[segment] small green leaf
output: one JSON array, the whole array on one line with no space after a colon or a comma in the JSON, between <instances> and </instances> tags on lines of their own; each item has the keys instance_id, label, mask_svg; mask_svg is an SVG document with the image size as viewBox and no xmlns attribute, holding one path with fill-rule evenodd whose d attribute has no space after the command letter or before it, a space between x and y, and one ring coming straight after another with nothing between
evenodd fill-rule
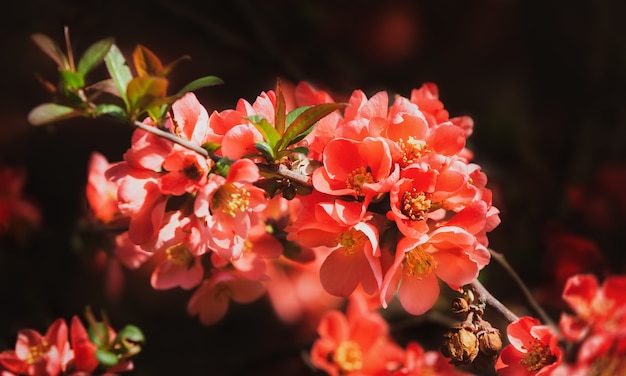
<instances>
[{"instance_id":1,"label":"small green leaf","mask_svg":"<svg viewBox=\"0 0 626 376\"><path fill-rule=\"evenodd\" d=\"M128 342L136 344L140 344L145 341L145 337L143 333L137 326L131 325L126 325L123 329L119 331L117 335L116 340L120 340L122 343L127 344Z\"/></svg>"},{"instance_id":2,"label":"small green leaf","mask_svg":"<svg viewBox=\"0 0 626 376\"><path fill-rule=\"evenodd\" d=\"M127 97L129 105L129 114L132 116L137 116L149 106L154 106L153 101L164 98L167 90L168 80L164 78L151 76L135 77L129 83L127 89Z\"/></svg>"},{"instance_id":3,"label":"small green leaf","mask_svg":"<svg viewBox=\"0 0 626 376\"><path fill-rule=\"evenodd\" d=\"M100 349L96 349L95 354L100 364L107 368L112 367L118 364L119 360L117 355L113 353L99 348Z\"/></svg>"},{"instance_id":4,"label":"small green leaf","mask_svg":"<svg viewBox=\"0 0 626 376\"><path fill-rule=\"evenodd\" d=\"M108 335L108 330L105 324L101 322L90 322L88 330L88 334L91 341L99 348L105 348L109 346Z\"/></svg>"},{"instance_id":5,"label":"small green leaf","mask_svg":"<svg viewBox=\"0 0 626 376\"><path fill-rule=\"evenodd\" d=\"M272 148L268 143L264 142L258 142L254 144L255 148L267 159L271 161L275 161L276 157Z\"/></svg>"},{"instance_id":6,"label":"small green leaf","mask_svg":"<svg viewBox=\"0 0 626 376\"><path fill-rule=\"evenodd\" d=\"M40 49L55 61L59 69L69 70L70 66L69 61L66 55L54 41L44 34L36 33L31 36L32 40L38 45Z\"/></svg>"},{"instance_id":7,"label":"small green leaf","mask_svg":"<svg viewBox=\"0 0 626 376\"><path fill-rule=\"evenodd\" d=\"M100 116L107 115L122 120L127 120L127 115L124 109L119 106L112 104L100 104L93 110L92 114L96 116Z\"/></svg>"},{"instance_id":8,"label":"small green leaf","mask_svg":"<svg viewBox=\"0 0 626 376\"><path fill-rule=\"evenodd\" d=\"M209 153L213 153L220 149L221 145L219 143L211 142L207 142L203 144L200 146L208 152Z\"/></svg>"},{"instance_id":9,"label":"small green leaf","mask_svg":"<svg viewBox=\"0 0 626 376\"><path fill-rule=\"evenodd\" d=\"M91 45L80 58L77 68L77 72L85 76L92 70L100 64L104 59L114 42L114 38L107 38L99 41Z\"/></svg>"},{"instance_id":10,"label":"small green leaf","mask_svg":"<svg viewBox=\"0 0 626 376\"><path fill-rule=\"evenodd\" d=\"M28 121L33 125L38 126L70 118L82 116L82 112L76 109L54 103L44 103L32 109L28 115Z\"/></svg>"},{"instance_id":11,"label":"small green leaf","mask_svg":"<svg viewBox=\"0 0 626 376\"><path fill-rule=\"evenodd\" d=\"M216 162L213 168L213 171L219 175L225 177L227 177L228 173L230 167L234 161L233 161L226 157L223 157Z\"/></svg>"},{"instance_id":12,"label":"small green leaf","mask_svg":"<svg viewBox=\"0 0 626 376\"><path fill-rule=\"evenodd\" d=\"M336 110L347 106L343 103L325 103L307 107L298 114L292 121L287 123L287 128L285 133L278 146L278 151L283 149L292 143L292 141L302 133L307 131L310 127L314 126L316 122ZM288 119L290 118L288 113Z\"/></svg>"},{"instance_id":13,"label":"small green leaf","mask_svg":"<svg viewBox=\"0 0 626 376\"><path fill-rule=\"evenodd\" d=\"M223 82L219 77L213 76L206 76L197 79L191 82L182 88L177 94L181 96L188 92L194 91L200 88L222 84Z\"/></svg>"},{"instance_id":14,"label":"small green leaf","mask_svg":"<svg viewBox=\"0 0 626 376\"><path fill-rule=\"evenodd\" d=\"M276 130L265 118L260 115L253 115L245 118L252 122L252 123L262 135L264 139L267 143L271 149L275 150L275 148L279 140L280 136ZM271 153L274 155L274 152Z\"/></svg>"},{"instance_id":15,"label":"small green leaf","mask_svg":"<svg viewBox=\"0 0 626 376\"><path fill-rule=\"evenodd\" d=\"M84 80L84 76L80 73L67 70L61 70L60 75L63 83L63 87L71 91L75 91L83 88L85 84Z\"/></svg>"},{"instance_id":16,"label":"small green leaf","mask_svg":"<svg viewBox=\"0 0 626 376\"><path fill-rule=\"evenodd\" d=\"M109 74L114 81L120 96L124 101L127 106L129 105L126 94L127 87L132 78L132 74L123 55L117 46L113 43L105 57L105 61Z\"/></svg>"}]
</instances>

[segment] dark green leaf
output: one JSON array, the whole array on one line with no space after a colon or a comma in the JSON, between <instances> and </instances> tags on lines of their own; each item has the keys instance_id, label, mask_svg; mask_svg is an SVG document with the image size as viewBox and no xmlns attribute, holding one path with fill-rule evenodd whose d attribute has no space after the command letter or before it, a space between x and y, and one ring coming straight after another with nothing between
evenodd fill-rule
<instances>
[{"instance_id":1,"label":"dark green leaf","mask_svg":"<svg viewBox=\"0 0 626 376\"><path fill-rule=\"evenodd\" d=\"M129 105L126 93L128 84L133 79L132 74L123 55L117 46L113 43L105 57L105 61L109 74L114 81L120 96L123 99L127 106Z\"/></svg>"},{"instance_id":2,"label":"dark green leaf","mask_svg":"<svg viewBox=\"0 0 626 376\"><path fill-rule=\"evenodd\" d=\"M273 161L277 158L276 157L272 148L268 143L264 142L258 142L254 144L255 148L268 160Z\"/></svg>"},{"instance_id":3,"label":"dark green leaf","mask_svg":"<svg viewBox=\"0 0 626 376\"><path fill-rule=\"evenodd\" d=\"M88 330L89 337L92 342L99 348L105 348L109 346L108 339L108 330L104 323L100 322L90 322Z\"/></svg>"},{"instance_id":4,"label":"dark green leaf","mask_svg":"<svg viewBox=\"0 0 626 376\"><path fill-rule=\"evenodd\" d=\"M111 47L114 42L114 38L107 38L99 41L91 45L80 58L77 68L77 72L84 76L96 67L101 63Z\"/></svg>"},{"instance_id":5,"label":"dark green leaf","mask_svg":"<svg viewBox=\"0 0 626 376\"><path fill-rule=\"evenodd\" d=\"M100 364L107 368L112 367L118 364L119 360L117 355L113 353L99 348L100 349L96 349L95 354Z\"/></svg>"},{"instance_id":6,"label":"dark green leaf","mask_svg":"<svg viewBox=\"0 0 626 376\"><path fill-rule=\"evenodd\" d=\"M252 123L262 135L264 139L273 151L279 140L280 136L272 125L265 118L260 115L254 115L245 118L252 122ZM274 152L271 153L274 155Z\"/></svg>"},{"instance_id":7,"label":"dark green leaf","mask_svg":"<svg viewBox=\"0 0 626 376\"><path fill-rule=\"evenodd\" d=\"M38 45L40 49L55 61L59 69L69 70L70 66L69 61L66 55L59 47L56 43L44 34L36 33L31 36L34 42Z\"/></svg>"},{"instance_id":8,"label":"dark green leaf","mask_svg":"<svg viewBox=\"0 0 626 376\"><path fill-rule=\"evenodd\" d=\"M93 112L93 115L98 116L106 115L114 117L121 120L127 120L127 115L124 109L119 106L112 104L99 104Z\"/></svg>"},{"instance_id":9,"label":"dark green leaf","mask_svg":"<svg viewBox=\"0 0 626 376\"><path fill-rule=\"evenodd\" d=\"M197 79L191 82L182 88L177 94L181 96L188 92L194 91L200 88L205 87L222 84L223 82L221 79L215 76L206 76Z\"/></svg>"},{"instance_id":10,"label":"dark green leaf","mask_svg":"<svg viewBox=\"0 0 626 376\"><path fill-rule=\"evenodd\" d=\"M225 177L229 174L228 173L230 166L233 162L233 161L226 157L223 157L215 163L214 168L213 166L213 171L219 175Z\"/></svg>"},{"instance_id":11,"label":"dark green leaf","mask_svg":"<svg viewBox=\"0 0 626 376\"><path fill-rule=\"evenodd\" d=\"M83 88L85 84L83 75L80 73L74 72L67 70L61 70L60 75L63 83L63 87L71 91L75 91Z\"/></svg>"},{"instance_id":12,"label":"dark green leaf","mask_svg":"<svg viewBox=\"0 0 626 376\"><path fill-rule=\"evenodd\" d=\"M281 150L290 145L292 141L302 133L308 131L308 128L312 127L315 123L327 115L338 109L345 107L347 105L343 103L325 103L307 107L302 111L290 122L288 120L286 131L278 146L278 150Z\"/></svg>"},{"instance_id":13,"label":"dark green leaf","mask_svg":"<svg viewBox=\"0 0 626 376\"><path fill-rule=\"evenodd\" d=\"M82 116L82 111L69 107L53 103L44 103L32 109L28 115L28 120L31 124L36 126L41 125L70 118Z\"/></svg>"}]
</instances>

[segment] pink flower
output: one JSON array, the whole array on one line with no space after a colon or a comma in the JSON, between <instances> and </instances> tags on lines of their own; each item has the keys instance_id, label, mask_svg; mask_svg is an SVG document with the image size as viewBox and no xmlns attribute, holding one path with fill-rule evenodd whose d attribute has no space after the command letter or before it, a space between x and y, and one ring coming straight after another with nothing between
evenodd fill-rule
<instances>
[{"instance_id":1,"label":"pink flower","mask_svg":"<svg viewBox=\"0 0 626 376\"><path fill-rule=\"evenodd\" d=\"M487 250L477 250L477 243L475 237L465 229L455 226L447 226L436 229L431 233L418 239L404 237L397 243L394 262L386 273L381 288L381 304L385 307L397 289L400 302L407 312L417 315L422 314L430 309L438 298L440 292L438 279L444 280L451 288L458 290L462 286L472 282L478 275L486 256L481 254ZM479 253L484 257L477 257Z\"/></svg>"},{"instance_id":2,"label":"pink flower","mask_svg":"<svg viewBox=\"0 0 626 376\"><path fill-rule=\"evenodd\" d=\"M507 334L510 344L505 347L500 354L496 362L495 368L498 375L513 376L536 376L548 375L560 365L562 360L562 351L558 346L558 336L550 327L543 325L536 319L531 317L525 316L511 323L507 328Z\"/></svg>"},{"instance_id":3,"label":"pink flower","mask_svg":"<svg viewBox=\"0 0 626 376\"><path fill-rule=\"evenodd\" d=\"M391 153L389 145L382 137L366 137L361 142L345 138L336 138L330 141L326 146L323 153L323 166L315 170L312 176L314 188L321 192L332 195L350 195L356 198L364 197L366 203L380 193L388 192L399 176L398 166L393 164Z\"/></svg>"},{"instance_id":4,"label":"pink flower","mask_svg":"<svg viewBox=\"0 0 626 376\"><path fill-rule=\"evenodd\" d=\"M311 361L313 365L332 376L345 375L387 375L401 365L404 358L403 350L389 338L387 323L379 313L369 309L366 301L360 295L356 295L349 300L346 314L336 310L330 310L322 318L318 327L319 338L315 341L311 349Z\"/></svg>"},{"instance_id":5,"label":"pink flower","mask_svg":"<svg viewBox=\"0 0 626 376\"><path fill-rule=\"evenodd\" d=\"M472 374L459 371L438 351L425 351L417 342L410 342L405 349L405 355L403 364L401 368L390 375L393 376L420 376L424 375L441 376L468 376Z\"/></svg>"},{"instance_id":6,"label":"pink flower","mask_svg":"<svg viewBox=\"0 0 626 376\"><path fill-rule=\"evenodd\" d=\"M6 350L0 353L0 364L8 370L17 374L42 376L53 375L59 375L64 371L67 364L73 356L68 339L68 329L64 319L58 319L52 323L44 336L32 329L23 329L19 331L15 348L15 350Z\"/></svg>"},{"instance_id":7,"label":"pink flower","mask_svg":"<svg viewBox=\"0 0 626 376\"><path fill-rule=\"evenodd\" d=\"M211 235L209 239L211 248L227 259L240 257L243 250L244 244L249 235L251 227L256 221L259 214L265 207L267 203L265 191L253 185L260 177L258 168L250 159L241 159L234 162L230 167L226 178L216 174L211 176L207 185L198 192L195 201L194 212L196 216L207 220Z\"/></svg>"},{"instance_id":8,"label":"pink flower","mask_svg":"<svg viewBox=\"0 0 626 376\"><path fill-rule=\"evenodd\" d=\"M195 192L207 183L208 175L212 165L211 161L195 152L186 149L173 151L164 161L162 166L166 173L159 179L159 188L163 194L182 195L186 192L189 193Z\"/></svg>"},{"instance_id":9,"label":"pink flower","mask_svg":"<svg viewBox=\"0 0 626 376\"><path fill-rule=\"evenodd\" d=\"M231 302L232 301L239 303L249 303L259 298L266 291L260 282L241 278L235 274L224 271L218 271L212 275L210 279L205 279L198 289L192 295L188 303L187 308L190 315L198 315L201 322L205 325L212 325L219 321L226 313Z\"/></svg>"},{"instance_id":10,"label":"pink flower","mask_svg":"<svg viewBox=\"0 0 626 376\"><path fill-rule=\"evenodd\" d=\"M106 223L111 222L121 216L118 206L117 193L118 187L116 183L108 180L105 176L105 172L111 165L108 161L105 156L97 152L93 152L90 157L88 164L88 172L86 192L86 196L89 204L96 218L102 222Z\"/></svg>"}]
</instances>

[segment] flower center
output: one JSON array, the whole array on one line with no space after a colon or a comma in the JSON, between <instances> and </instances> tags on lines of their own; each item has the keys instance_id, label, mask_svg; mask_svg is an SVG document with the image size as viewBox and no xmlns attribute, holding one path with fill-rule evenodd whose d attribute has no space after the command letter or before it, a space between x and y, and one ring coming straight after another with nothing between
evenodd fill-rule
<instances>
[{"instance_id":1,"label":"flower center","mask_svg":"<svg viewBox=\"0 0 626 376\"><path fill-rule=\"evenodd\" d=\"M419 279L421 279L423 275L431 273L437 268L437 263L434 258L430 253L425 250L423 245L419 245L408 252L405 257L405 264L408 269L408 275L416 277Z\"/></svg>"},{"instance_id":2,"label":"flower center","mask_svg":"<svg viewBox=\"0 0 626 376\"><path fill-rule=\"evenodd\" d=\"M201 170L199 166L195 163L190 163L192 164L186 165L182 171L185 176L190 180L192 181L196 181L200 179L201 177Z\"/></svg>"},{"instance_id":3,"label":"flower center","mask_svg":"<svg viewBox=\"0 0 626 376\"><path fill-rule=\"evenodd\" d=\"M361 369L363 365L362 352L358 343L349 340L347 341L343 341L337 348L334 353L333 360L343 371L348 372L356 371Z\"/></svg>"},{"instance_id":4,"label":"flower center","mask_svg":"<svg viewBox=\"0 0 626 376\"><path fill-rule=\"evenodd\" d=\"M222 212L234 218L238 212L243 212L248 210L250 202L250 194L244 187L238 187L231 183L227 183L215 193L213 200L213 207L220 208Z\"/></svg>"},{"instance_id":5,"label":"flower center","mask_svg":"<svg viewBox=\"0 0 626 376\"><path fill-rule=\"evenodd\" d=\"M528 371L537 371L545 366L553 363L556 361L556 357L550 350L549 346L534 338L530 343L526 353L520 363L526 366Z\"/></svg>"},{"instance_id":6,"label":"flower center","mask_svg":"<svg viewBox=\"0 0 626 376\"><path fill-rule=\"evenodd\" d=\"M412 188L411 191L405 191L402 196L402 201L400 209L403 214L413 221L419 221L424 219L427 211L431 208L432 204L430 199L428 199L428 195L424 192L419 192L414 188Z\"/></svg>"},{"instance_id":7,"label":"flower center","mask_svg":"<svg viewBox=\"0 0 626 376\"><path fill-rule=\"evenodd\" d=\"M347 231L343 232L338 235L337 242L343 247L343 251L346 256L354 254L358 249L361 244L367 239L366 235L362 232L353 228L352 228Z\"/></svg>"},{"instance_id":8,"label":"flower center","mask_svg":"<svg viewBox=\"0 0 626 376\"><path fill-rule=\"evenodd\" d=\"M402 151L402 157L401 164L403 168L411 164L416 162L419 158L431 151L430 150L425 141L416 139L409 135L409 139L405 142L402 138L398 140L398 144Z\"/></svg>"},{"instance_id":9,"label":"flower center","mask_svg":"<svg viewBox=\"0 0 626 376\"><path fill-rule=\"evenodd\" d=\"M362 166L355 169L349 173L346 180L346 184L347 188L354 189L358 196L362 196L362 188L364 184L368 183L372 183L375 181L369 167L364 167Z\"/></svg>"},{"instance_id":10,"label":"flower center","mask_svg":"<svg viewBox=\"0 0 626 376\"><path fill-rule=\"evenodd\" d=\"M34 364L40 361L50 349L51 346L44 340L39 344L29 347L29 351L26 357L25 362L30 365Z\"/></svg>"},{"instance_id":11,"label":"flower center","mask_svg":"<svg viewBox=\"0 0 626 376\"><path fill-rule=\"evenodd\" d=\"M193 258L192 254L187 247L187 246L182 243L177 244L170 247L165 250L167 257L167 259L172 261L175 265L180 266L188 266L192 262Z\"/></svg>"},{"instance_id":12,"label":"flower center","mask_svg":"<svg viewBox=\"0 0 626 376\"><path fill-rule=\"evenodd\" d=\"M232 288L227 284L222 282L215 285L213 294L214 300L219 302L230 301L233 296L234 296L234 292Z\"/></svg>"}]
</instances>

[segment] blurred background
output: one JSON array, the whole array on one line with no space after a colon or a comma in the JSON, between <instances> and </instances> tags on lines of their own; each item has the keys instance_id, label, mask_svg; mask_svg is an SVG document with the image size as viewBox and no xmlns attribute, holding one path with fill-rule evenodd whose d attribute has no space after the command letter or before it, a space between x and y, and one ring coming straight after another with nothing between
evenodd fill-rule
<instances>
[{"instance_id":1,"label":"blurred background","mask_svg":"<svg viewBox=\"0 0 626 376\"><path fill-rule=\"evenodd\" d=\"M130 144L131 128L112 122L76 120L35 128L25 121L29 110L50 98L35 76L56 80L56 66L30 40L31 33L44 33L63 46L63 28L68 25L75 53L81 53L96 40L112 36L127 58L138 43L149 48L166 63L186 54L192 56L170 74L171 87L179 88L199 76L216 75L226 83L195 92L208 110L233 108L240 97L252 102L260 92L273 89L277 78L293 81L306 80L338 95L348 96L355 88L372 95L381 89L405 96L425 82L437 83L442 101L452 116L470 115L476 124L468 145L488 177L503 223L490 234L491 247L505 256L545 306L558 318L560 293L565 277L578 272L593 272L600 276L626 272L626 189L626 3L620 0L485 0L463 1L448 0L334 1L238 0L214 2L159 0L119 1L23 0L9 4L2 26L0 72L0 166L19 167L27 173L23 193L43 214L39 228L0 239L0 350L14 347L17 330L27 327L43 331L54 318L81 315L86 305L106 310L115 328L133 322L147 334L146 348L136 361L137 375L185 374L194 375L275 375L314 374L300 358L313 338L278 320L265 299L247 306L235 306L220 324L207 328L186 313L187 291L153 291L146 272L125 270L126 288L119 300L111 301L104 295L103 270L95 254L76 245L75 230L86 209L84 193L88 157L94 150L117 162ZM531 313L511 279L495 261L480 274L484 285L519 314ZM402 340L419 339L430 349L442 328L421 320L400 335Z\"/></svg>"}]
</instances>

